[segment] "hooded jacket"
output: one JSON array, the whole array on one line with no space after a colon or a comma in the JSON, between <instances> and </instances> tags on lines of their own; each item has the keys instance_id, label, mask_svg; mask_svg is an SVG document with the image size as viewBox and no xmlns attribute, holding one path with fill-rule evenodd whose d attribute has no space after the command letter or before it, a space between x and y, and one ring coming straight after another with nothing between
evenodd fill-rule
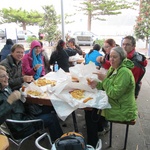
<instances>
[{"instance_id":1,"label":"hooded jacket","mask_svg":"<svg viewBox=\"0 0 150 150\"><path fill-rule=\"evenodd\" d=\"M98 83L97 88L105 90L108 97L108 100L111 106L111 108L109 109L104 109L102 113L106 118L107 120L120 121L129 121L133 120L137 118L137 106L134 95L135 89L135 81L132 73L130 69L134 67L134 65L131 60L125 59L124 59L120 66L116 69L113 69L111 66L107 73L107 75L106 77L102 82Z\"/></svg>"},{"instance_id":2,"label":"hooded jacket","mask_svg":"<svg viewBox=\"0 0 150 150\"><path fill-rule=\"evenodd\" d=\"M24 55L24 56L22 60L22 69L23 75L30 75L34 76L36 74L36 70L35 72L32 64L33 60L32 53L33 50L36 46L41 47L41 44L37 41L36 40L32 42L31 45L30 52ZM42 69L41 76L44 76L45 74L45 69L43 64ZM44 65L44 57L42 55L40 57L42 58L42 62Z\"/></svg>"}]
</instances>

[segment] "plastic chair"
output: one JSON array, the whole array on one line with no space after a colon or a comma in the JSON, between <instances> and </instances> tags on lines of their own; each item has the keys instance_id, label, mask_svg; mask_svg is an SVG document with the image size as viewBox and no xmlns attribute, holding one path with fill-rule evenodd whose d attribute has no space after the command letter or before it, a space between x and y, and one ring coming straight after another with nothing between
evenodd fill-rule
<instances>
[{"instance_id":1,"label":"plastic chair","mask_svg":"<svg viewBox=\"0 0 150 150\"><path fill-rule=\"evenodd\" d=\"M18 147L17 150L19 150L21 146L22 143L29 138L37 133L44 132L44 123L42 119L27 120L23 121L17 120L8 119L0 126L0 130L1 134L2 134L8 137L8 139L12 142ZM21 124L32 123L41 122L42 124L41 128L36 130L35 132L29 135L24 138L20 139L15 139L12 134L9 128L6 123L9 123L7 122L12 123Z\"/></svg>"}]
</instances>

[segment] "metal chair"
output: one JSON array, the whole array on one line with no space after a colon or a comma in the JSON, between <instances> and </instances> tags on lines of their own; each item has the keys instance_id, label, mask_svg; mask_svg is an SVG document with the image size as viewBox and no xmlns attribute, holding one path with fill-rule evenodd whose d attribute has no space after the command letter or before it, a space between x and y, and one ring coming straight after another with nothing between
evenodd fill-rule
<instances>
[{"instance_id":1,"label":"metal chair","mask_svg":"<svg viewBox=\"0 0 150 150\"><path fill-rule=\"evenodd\" d=\"M35 142L36 147L40 150L51 150L52 148L52 142L49 134L47 133L45 133L43 134L36 139ZM45 138L46 138L47 138L49 143L47 144L49 144L49 148L48 149L43 147L43 146L40 145L40 141Z\"/></svg>"},{"instance_id":2,"label":"metal chair","mask_svg":"<svg viewBox=\"0 0 150 150\"><path fill-rule=\"evenodd\" d=\"M1 134L2 134L8 137L8 139L12 142L18 147L17 150L19 150L21 146L22 143L29 138L37 133L44 132L44 123L42 119L27 120L23 121L17 120L8 119L1 125L0 126L0 130ZM29 135L24 138L20 139L15 139L10 130L8 126L7 127L7 123L14 123L19 124L34 123L39 123L37 122L41 122L42 125L40 129L38 129L33 133Z\"/></svg>"}]
</instances>

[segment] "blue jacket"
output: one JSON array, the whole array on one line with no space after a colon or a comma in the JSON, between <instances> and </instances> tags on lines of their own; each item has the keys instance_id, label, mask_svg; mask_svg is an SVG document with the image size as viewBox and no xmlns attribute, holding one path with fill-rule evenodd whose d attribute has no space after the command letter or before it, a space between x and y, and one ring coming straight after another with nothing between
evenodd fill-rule
<instances>
[{"instance_id":1,"label":"blue jacket","mask_svg":"<svg viewBox=\"0 0 150 150\"><path fill-rule=\"evenodd\" d=\"M102 56L103 55L98 52L100 51L94 50L93 51L93 52L89 54L86 54L85 59L85 64L88 64L90 61L95 63L96 66L100 66L100 63L96 61L96 59L98 56Z\"/></svg>"},{"instance_id":2,"label":"blue jacket","mask_svg":"<svg viewBox=\"0 0 150 150\"><path fill-rule=\"evenodd\" d=\"M14 46L10 44L8 45L4 45L3 49L1 51L0 56L1 54L1 58L0 61L1 61L5 59L7 55L11 53L11 47Z\"/></svg>"}]
</instances>

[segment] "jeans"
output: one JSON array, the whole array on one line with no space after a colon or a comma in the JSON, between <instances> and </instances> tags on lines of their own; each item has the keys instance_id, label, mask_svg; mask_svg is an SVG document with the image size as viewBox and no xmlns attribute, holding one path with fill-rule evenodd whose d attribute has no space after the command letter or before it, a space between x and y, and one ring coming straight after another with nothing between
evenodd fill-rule
<instances>
[{"instance_id":1,"label":"jeans","mask_svg":"<svg viewBox=\"0 0 150 150\"><path fill-rule=\"evenodd\" d=\"M36 115L36 119L41 119L45 122L44 123L45 128L48 128L52 141L54 141L58 138L63 134L63 132L61 128L57 117L55 113L44 113L46 114L41 114L37 116Z\"/></svg>"},{"instance_id":2,"label":"jeans","mask_svg":"<svg viewBox=\"0 0 150 150\"><path fill-rule=\"evenodd\" d=\"M87 130L87 142L88 144L94 146L92 147L96 147L96 145L98 141L99 137L98 139L98 132L99 132L103 131L104 127L108 126L108 121L105 120L105 117L101 116L98 114L97 113L97 109L93 109L92 111L88 110L85 110L85 118Z\"/></svg>"}]
</instances>

